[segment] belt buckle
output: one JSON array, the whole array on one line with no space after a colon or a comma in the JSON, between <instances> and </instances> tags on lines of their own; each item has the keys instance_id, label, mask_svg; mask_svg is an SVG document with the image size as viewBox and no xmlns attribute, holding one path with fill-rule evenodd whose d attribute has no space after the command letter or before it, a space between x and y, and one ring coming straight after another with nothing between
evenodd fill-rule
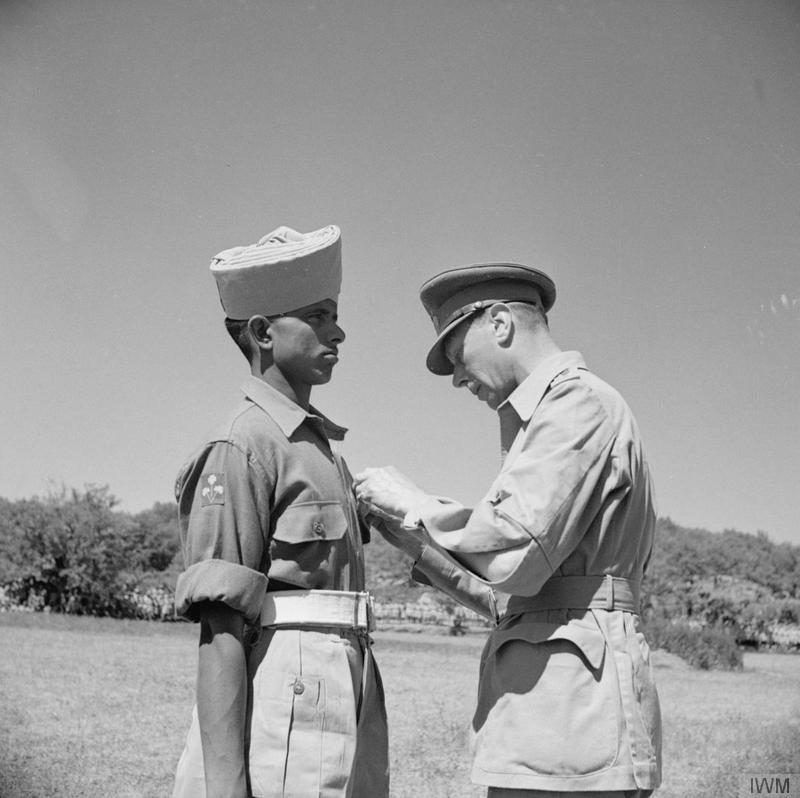
<instances>
[{"instance_id":1,"label":"belt buckle","mask_svg":"<svg viewBox=\"0 0 800 798\"><path fill-rule=\"evenodd\" d=\"M367 629L370 633L376 629L376 624L374 610L374 601L373 596L369 593L366 594L367 604Z\"/></svg>"},{"instance_id":2,"label":"belt buckle","mask_svg":"<svg viewBox=\"0 0 800 798\"><path fill-rule=\"evenodd\" d=\"M614 608L614 580L612 575L607 574L605 578L606 594L606 610L611 612Z\"/></svg>"},{"instance_id":3,"label":"belt buckle","mask_svg":"<svg viewBox=\"0 0 800 798\"><path fill-rule=\"evenodd\" d=\"M375 630L374 613L374 604L372 595L366 591L357 593L357 607L356 616L357 628L362 629L367 632Z\"/></svg>"}]
</instances>

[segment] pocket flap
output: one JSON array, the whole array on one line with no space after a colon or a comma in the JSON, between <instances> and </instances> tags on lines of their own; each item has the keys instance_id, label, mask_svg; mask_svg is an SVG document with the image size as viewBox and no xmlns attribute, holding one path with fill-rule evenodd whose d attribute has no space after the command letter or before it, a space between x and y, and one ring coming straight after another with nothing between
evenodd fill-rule
<instances>
[{"instance_id":1,"label":"pocket flap","mask_svg":"<svg viewBox=\"0 0 800 798\"><path fill-rule=\"evenodd\" d=\"M559 639L568 640L576 646L593 669L598 670L602 665L606 645L604 636L594 621L582 620L574 619L564 624L558 624L524 619L509 628L501 628L492 634L488 654L493 653L508 641L520 640L533 644Z\"/></svg>"},{"instance_id":2,"label":"pocket flap","mask_svg":"<svg viewBox=\"0 0 800 798\"><path fill-rule=\"evenodd\" d=\"M306 502L292 505L285 509L277 520L273 536L276 540L294 544L341 539L347 530L347 518L340 502L332 501L323 502Z\"/></svg>"}]
</instances>

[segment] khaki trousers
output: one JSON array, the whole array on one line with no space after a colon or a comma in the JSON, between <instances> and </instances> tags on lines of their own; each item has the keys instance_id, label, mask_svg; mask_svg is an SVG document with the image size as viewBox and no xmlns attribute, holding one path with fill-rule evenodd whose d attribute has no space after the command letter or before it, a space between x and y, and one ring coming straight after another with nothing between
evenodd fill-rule
<instances>
[{"instance_id":1,"label":"khaki trousers","mask_svg":"<svg viewBox=\"0 0 800 798\"><path fill-rule=\"evenodd\" d=\"M324 627L263 628L251 649L248 666L250 687L246 740L250 786L252 798L389 798L388 734L381 678L365 636L354 632ZM184 751L178 764L173 798L205 798L202 752L196 709Z\"/></svg>"}]
</instances>

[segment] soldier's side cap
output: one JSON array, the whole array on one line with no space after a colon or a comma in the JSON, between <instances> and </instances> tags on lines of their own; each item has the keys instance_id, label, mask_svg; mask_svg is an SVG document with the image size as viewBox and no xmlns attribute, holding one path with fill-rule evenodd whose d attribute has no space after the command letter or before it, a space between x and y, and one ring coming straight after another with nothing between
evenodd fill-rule
<instances>
[{"instance_id":1,"label":"soldier's side cap","mask_svg":"<svg viewBox=\"0 0 800 798\"><path fill-rule=\"evenodd\" d=\"M437 337L426 359L427 368L433 373L439 375L453 374L453 366L445 355L445 340L453 330L480 309L496 302L541 300L545 312L549 311L556 299L556 287L551 278L543 272L530 266L513 263L483 263L454 268L438 274L424 283L420 290L420 298L433 323Z\"/></svg>"},{"instance_id":2,"label":"soldier's side cap","mask_svg":"<svg viewBox=\"0 0 800 798\"><path fill-rule=\"evenodd\" d=\"M281 226L264 236L255 244L230 248L219 253L212 259L210 268L215 279L222 306L227 318L245 320L254 315L277 315L327 299L337 300L341 284L341 231L336 225L330 225L308 233L300 233L286 226Z\"/></svg>"}]
</instances>

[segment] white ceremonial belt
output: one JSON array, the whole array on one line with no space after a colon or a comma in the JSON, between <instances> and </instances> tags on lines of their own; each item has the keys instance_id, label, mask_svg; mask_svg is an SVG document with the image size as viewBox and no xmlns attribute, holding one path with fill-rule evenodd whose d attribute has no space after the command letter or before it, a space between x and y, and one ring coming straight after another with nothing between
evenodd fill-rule
<instances>
[{"instance_id":1,"label":"white ceremonial belt","mask_svg":"<svg viewBox=\"0 0 800 798\"><path fill-rule=\"evenodd\" d=\"M262 601L261 618L261 626L330 626L371 631L375 629L372 596L367 592L355 592L328 590L291 590L267 593Z\"/></svg>"}]
</instances>

